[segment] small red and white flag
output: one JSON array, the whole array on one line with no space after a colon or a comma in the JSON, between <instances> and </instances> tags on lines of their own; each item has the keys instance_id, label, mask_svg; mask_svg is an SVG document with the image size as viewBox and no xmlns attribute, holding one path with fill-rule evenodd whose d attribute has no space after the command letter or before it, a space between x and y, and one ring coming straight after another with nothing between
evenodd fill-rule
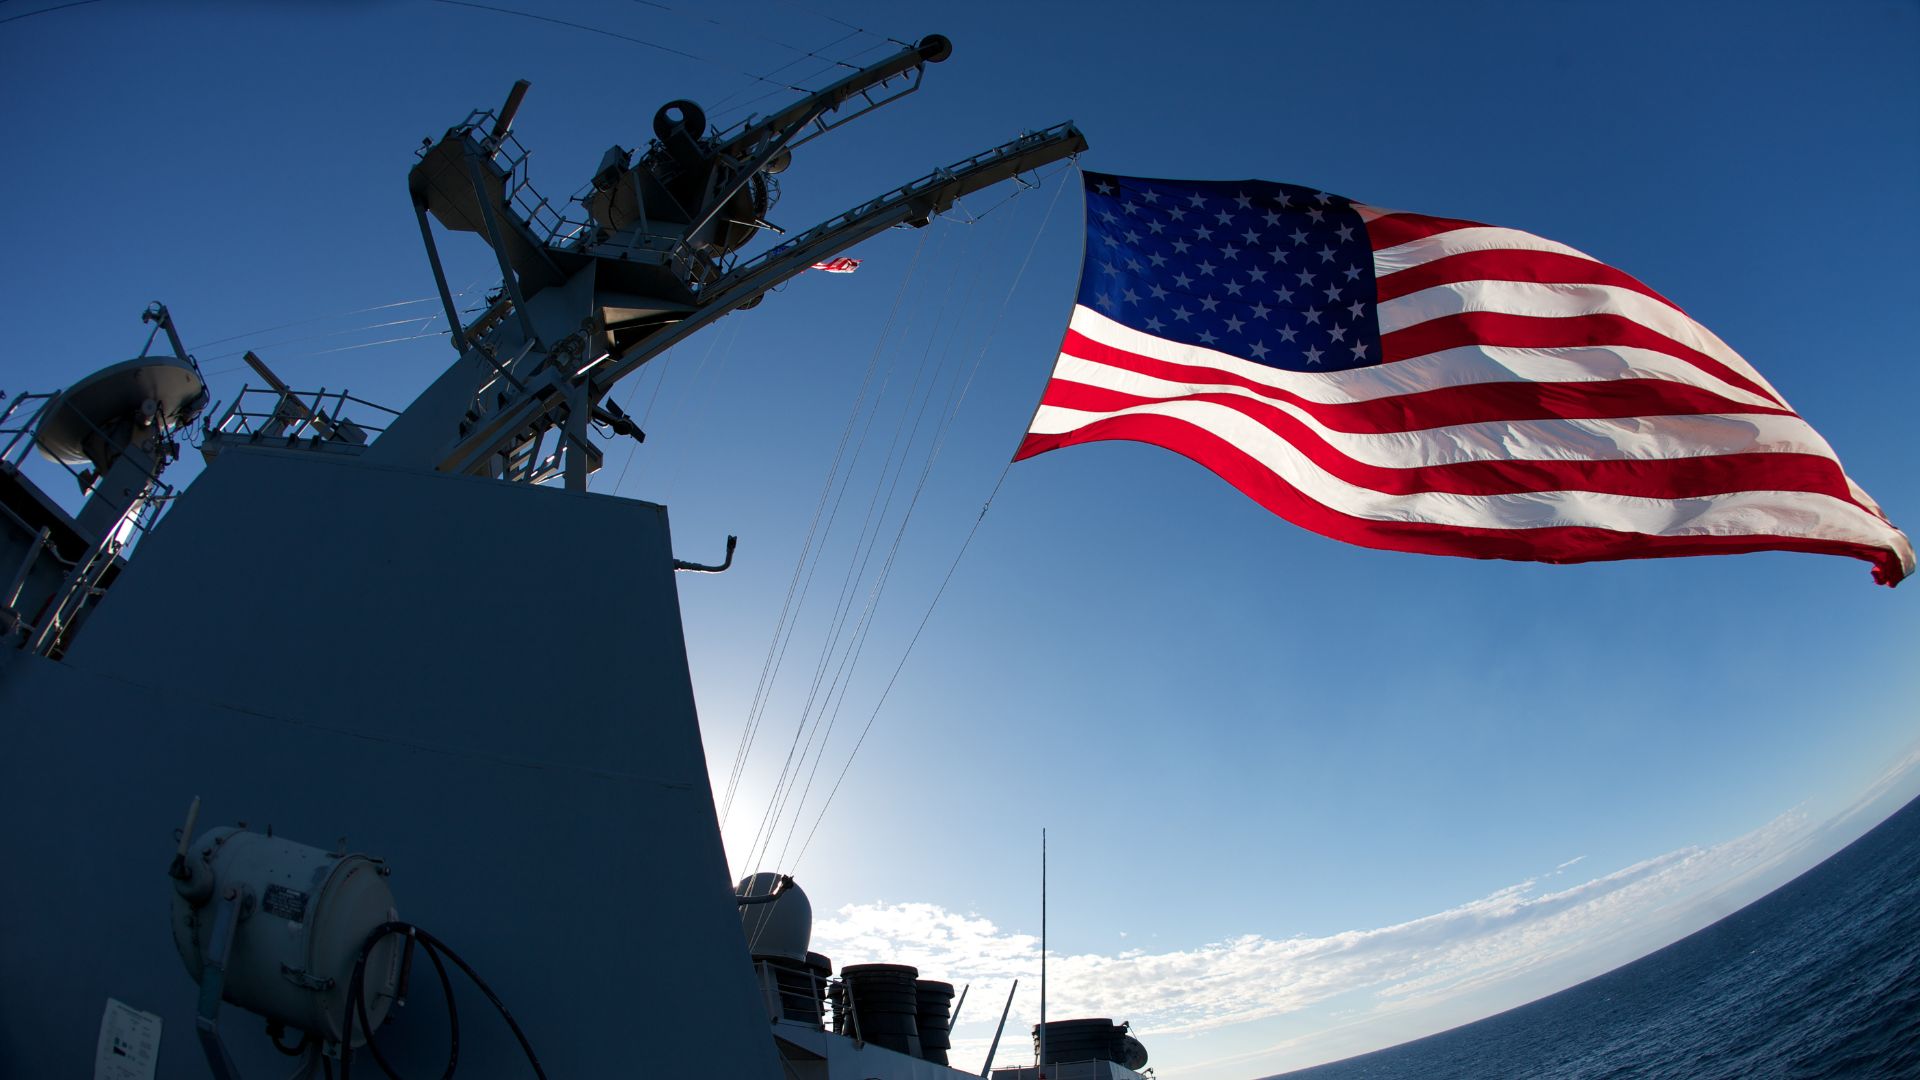
<instances>
[{"instance_id":1,"label":"small red and white flag","mask_svg":"<svg viewBox=\"0 0 1920 1080\"><path fill-rule=\"evenodd\" d=\"M859 266L862 260L846 257L839 257L813 264L811 268L831 273L853 273Z\"/></svg>"}]
</instances>

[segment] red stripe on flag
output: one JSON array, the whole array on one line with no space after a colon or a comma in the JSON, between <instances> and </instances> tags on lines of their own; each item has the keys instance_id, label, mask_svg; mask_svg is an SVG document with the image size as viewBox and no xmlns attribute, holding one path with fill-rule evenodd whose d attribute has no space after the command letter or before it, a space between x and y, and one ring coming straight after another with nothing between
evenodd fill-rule
<instances>
[{"instance_id":1,"label":"red stripe on flag","mask_svg":"<svg viewBox=\"0 0 1920 1080\"><path fill-rule=\"evenodd\" d=\"M1171 382L1235 386L1298 407L1329 428L1352 433L1407 431L1462 424L1545 419L1601 419L1638 416L1738 413L1793 415L1789 409L1767 409L1727 398L1706 389L1669 380L1642 378L1573 382L1498 382L1452 386L1359 402L1323 403L1217 368L1164 361L1100 343L1070 329L1061 348L1066 355Z\"/></svg>"},{"instance_id":2,"label":"red stripe on flag","mask_svg":"<svg viewBox=\"0 0 1920 1080\"><path fill-rule=\"evenodd\" d=\"M1432 492L1482 496L1562 490L1592 492L1657 499L1684 499L1755 490L1807 491L1857 505L1839 463L1830 458L1805 453L1763 452L1650 459L1484 460L1401 468L1376 465L1354 459L1297 418L1271 405L1230 394L1193 394L1170 400L1204 402L1236 411L1274 433L1326 473L1348 483L1393 496ZM1088 412L1110 412L1163 401L1057 379L1048 384L1041 404Z\"/></svg>"},{"instance_id":3,"label":"red stripe on flag","mask_svg":"<svg viewBox=\"0 0 1920 1080\"><path fill-rule=\"evenodd\" d=\"M1561 317L1526 316L1499 312L1473 311L1446 315L1381 335L1382 362L1391 362L1465 346L1486 346L1520 348L1635 347L1661 352L1685 361L1723 381L1786 407L1768 389L1717 359L1624 316L1604 313Z\"/></svg>"},{"instance_id":4,"label":"red stripe on flag","mask_svg":"<svg viewBox=\"0 0 1920 1080\"><path fill-rule=\"evenodd\" d=\"M1377 300L1384 303L1430 287L1481 280L1559 284L1590 284L1627 288L1681 311L1675 304L1630 275L1601 263L1559 252L1520 249L1461 252L1381 276L1377 280Z\"/></svg>"},{"instance_id":5,"label":"red stripe on flag","mask_svg":"<svg viewBox=\"0 0 1920 1080\"><path fill-rule=\"evenodd\" d=\"M1886 549L1848 542L1768 534L1667 536L1584 527L1546 527L1507 530L1365 519L1333 510L1297 490L1251 456L1207 432L1175 419L1151 415L1103 419L1071 432L1054 435L1029 434L1014 457L1016 461L1064 446L1108 440L1140 441L1170 449L1202 465L1263 506L1295 524L1340 541L1373 548L1476 558L1561 563L1787 550L1848 556L1874 564L1873 579L1883 584L1896 583L1904 572L1896 556Z\"/></svg>"},{"instance_id":6,"label":"red stripe on flag","mask_svg":"<svg viewBox=\"0 0 1920 1080\"><path fill-rule=\"evenodd\" d=\"M1430 236L1466 228L1482 228L1491 227L1479 222L1402 212L1381 216L1365 224L1372 250L1378 251Z\"/></svg>"}]
</instances>

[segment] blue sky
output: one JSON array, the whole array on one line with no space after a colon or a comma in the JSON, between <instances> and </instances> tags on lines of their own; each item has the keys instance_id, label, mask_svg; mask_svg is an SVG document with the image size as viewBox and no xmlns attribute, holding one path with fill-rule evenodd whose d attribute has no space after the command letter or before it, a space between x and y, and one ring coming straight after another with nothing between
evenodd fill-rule
<instances>
[{"instance_id":1,"label":"blue sky","mask_svg":"<svg viewBox=\"0 0 1920 1080\"><path fill-rule=\"evenodd\" d=\"M1050 171L1036 190L983 192L933 228L876 237L855 276L806 275L615 391L650 433L638 457L614 446L597 488L669 504L682 558L715 559L726 533L743 537L735 570L680 586L715 786L723 790L841 432L852 429L837 503L726 825L736 867L744 864L796 730L816 671L844 698L804 803L775 820L821 917L816 946L842 963L902 956L973 986L955 1057L977 1063L1010 977L1024 977L1010 1027L1032 1022L1039 828L1052 837L1052 1015L1084 1010L1133 1020L1166 1076L1256 1076L1397 1042L1567 986L1705 923L1830 852L1914 794L1917 619L1908 592L1875 588L1860 562L1787 553L1558 568L1451 560L1346 548L1275 519L1190 462L1148 446L1103 443L1013 467L903 667L905 648L1012 453L1049 369L1079 273L1078 193ZM1913 4L1106 4L1102 5L711 4L560 0L540 12L664 47L450 3L91 5L27 17L34 0L1 3L0 97L8 106L9 167L0 173L7 390L48 390L138 350L145 302L164 298L224 399L243 381L238 349L257 348L289 381L403 406L447 361L403 181L413 148L528 77L535 85L517 124L543 194L571 194L611 142L634 146L666 99L690 96L725 124L829 78L821 61L940 31L956 45L919 93L800 150L773 219L795 229L1029 129L1073 118L1091 139L1087 168L1144 175L1282 179L1392 206L1523 227L1586 250L1660 289L1749 358L1826 437L1897 524L1920 520L1907 404L1920 390L1907 323L1916 284L1920 13ZM833 681L950 400L964 386L849 674ZM442 241L469 305L494 282L485 248L459 236ZM870 716L873 727L809 844L822 799ZM853 615L833 646L830 614L843 598ZM879 554L859 561L869 505Z\"/></svg>"}]
</instances>

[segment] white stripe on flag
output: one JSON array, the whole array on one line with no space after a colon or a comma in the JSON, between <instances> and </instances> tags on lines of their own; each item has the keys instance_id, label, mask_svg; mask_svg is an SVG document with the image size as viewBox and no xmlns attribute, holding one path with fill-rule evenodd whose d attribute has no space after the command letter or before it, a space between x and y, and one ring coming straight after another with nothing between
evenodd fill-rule
<instances>
[{"instance_id":1,"label":"white stripe on flag","mask_svg":"<svg viewBox=\"0 0 1920 1080\"><path fill-rule=\"evenodd\" d=\"M1584 382L1617 379L1657 379L1699 387L1735 402L1776 409L1776 403L1720 379L1693 364L1656 351L1624 346L1539 349L1467 346L1387 364L1330 372L1298 372L1275 368L1204 347L1175 343L1126 327L1092 309L1076 305L1069 328L1101 344L1171 362L1212 368L1324 404L1368 401L1446 387L1507 382Z\"/></svg>"},{"instance_id":2,"label":"white stripe on flag","mask_svg":"<svg viewBox=\"0 0 1920 1080\"><path fill-rule=\"evenodd\" d=\"M1326 473L1285 440L1235 410L1205 402L1178 401L1130 410L1180 420L1237 448L1304 495L1337 512L1377 521L1421 523L1460 528L1515 530L1543 527L1588 527L1663 536L1761 534L1887 546L1890 527L1866 511L1830 496L1808 492L1746 491L1705 497L1670 500L1579 491L1553 491L1487 495L1445 493L1387 494L1354 485ZM1102 415L1042 405L1031 430L1040 434L1069 431L1100 419Z\"/></svg>"},{"instance_id":3,"label":"white stripe on flag","mask_svg":"<svg viewBox=\"0 0 1920 1080\"><path fill-rule=\"evenodd\" d=\"M1386 468L1407 468L1472 461L1547 461L1676 459L1738 453L1799 453L1834 457L1824 438L1797 416L1774 414L1697 414L1609 419L1545 419L1472 423L1379 433L1351 433L1329 428L1300 407L1229 384L1177 383L1062 354L1055 371L1055 379L1146 397L1173 399L1198 394L1231 395L1263 403L1296 419L1341 453L1357 461ZM1149 409L1141 405L1090 416L1113 415ZM1036 433L1058 434L1071 428L1035 428Z\"/></svg>"},{"instance_id":4,"label":"white stripe on flag","mask_svg":"<svg viewBox=\"0 0 1920 1080\"><path fill-rule=\"evenodd\" d=\"M1377 275L1382 277L1444 257L1471 252L1503 250L1527 250L1557 253L1595 262L1591 256L1570 246L1517 230L1486 226L1478 226L1451 230L1376 251L1373 256Z\"/></svg>"}]
</instances>

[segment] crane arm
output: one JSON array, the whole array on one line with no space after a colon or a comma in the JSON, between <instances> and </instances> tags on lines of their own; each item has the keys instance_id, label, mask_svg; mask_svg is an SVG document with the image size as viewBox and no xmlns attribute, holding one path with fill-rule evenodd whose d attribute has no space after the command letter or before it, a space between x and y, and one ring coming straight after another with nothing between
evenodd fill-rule
<instances>
[{"instance_id":1,"label":"crane arm","mask_svg":"<svg viewBox=\"0 0 1920 1080\"><path fill-rule=\"evenodd\" d=\"M900 224L923 225L965 195L1087 149L1086 139L1070 121L1017 139L931 173L851 209L742 264L703 289L697 309L631 344L592 375L597 391L601 392L668 348L729 313L754 303L772 288L865 239Z\"/></svg>"}]
</instances>

